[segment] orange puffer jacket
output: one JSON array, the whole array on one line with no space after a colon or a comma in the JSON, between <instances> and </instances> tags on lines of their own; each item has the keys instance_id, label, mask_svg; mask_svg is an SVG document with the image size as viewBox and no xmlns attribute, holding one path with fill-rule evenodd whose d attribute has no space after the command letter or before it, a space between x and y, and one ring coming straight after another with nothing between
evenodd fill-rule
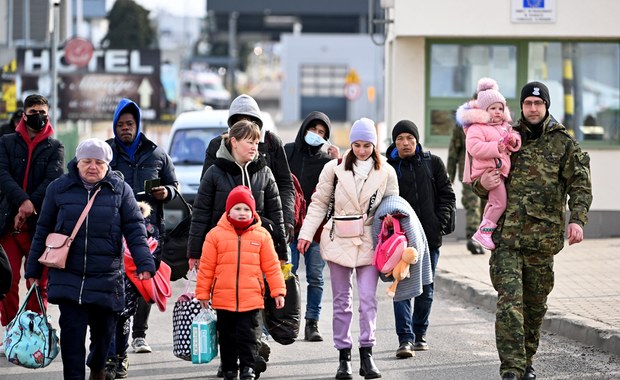
<instances>
[{"instance_id":1,"label":"orange puffer jacket","mask_svg":"<svg viewBox=\"0 0 620 380\"><path fill-rule=\"evenodd\" d=\"M239 236L225 214L220 219L217 225L206 236L202 251L196 286L196 299L201 300L211 300L213 308L237 312L241 312L264 308L264 296L265 286L263 278L264 273L270 286L271 296L286 295L286 289L278 258L270 234L261 224L259 216L255 213L256 223L251 226Z\"/></svg>"}]
</instances>

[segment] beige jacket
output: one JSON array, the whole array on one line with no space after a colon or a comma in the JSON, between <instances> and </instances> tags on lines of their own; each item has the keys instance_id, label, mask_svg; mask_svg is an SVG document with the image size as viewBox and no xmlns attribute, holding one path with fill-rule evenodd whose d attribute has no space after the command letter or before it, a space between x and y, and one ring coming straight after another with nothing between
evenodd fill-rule
<instances>
[{"instance_id":1,"label":"beige jacket","mask_svg":"<svg viewBox=\"0 0 620 380\"><path fill-rule=\"evenodd\" d=\"M335 193L334 215L338 216L355 215L360 215L367 212L371 197L376 193L376 198L365 222L364 236L349 238L342 238L333 233L333 240L329 237L333 225L331 217L325 224L321 234L320 251L324 260L333 262L346 267L358 267L372 264L374 250L372 232L371 228L375 211L383 197L399 194L397 176L395 171L383 156L380 156L382 161L381 170L372 169L363 186L360 197L358 198L352 171L345 171L344 164L348 151L344 156L342 163L338 165L337 160L332 160L325 165L320 175L319 180L298 238L311 241L316 231L321 225L326 215L331 196L334 191L334 178L338 177Z\"/></svg>"}]
</instances>

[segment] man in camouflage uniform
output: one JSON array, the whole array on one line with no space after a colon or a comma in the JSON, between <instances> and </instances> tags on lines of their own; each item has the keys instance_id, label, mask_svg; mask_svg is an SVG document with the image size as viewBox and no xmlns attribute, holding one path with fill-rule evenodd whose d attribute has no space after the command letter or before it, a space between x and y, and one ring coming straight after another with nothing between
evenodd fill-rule
<instances>
[{"instance_id":1,"label":"man in camouflage uniform","mask_svg":"<svg viewBox=\"0 0 620 380\"><path fill-rule=\"evenodd\" d=\"M493 235L493 241L497 245L490 258L490 274L493 285L498 293L496 317L496 343L501 363L500 370L503 379L537 379L532 365L532 359L538 347L542 322L547 309L547 297L554 286L553 257L563 248L567 198L570 214L566 235L569 245L581 242L583 238L583 227L587 221L587 215L592 199L589 157L564 127L549 114L550 99L547 87L539 82L530 82L522 88L520 100L522 115L515 128L522 135L522 148L511 156L512 168L506 183L508 200L507 208ZM474 185L478 192L481 186L488 190L499 184L499 175L492 168Z\"/></svg>"},{"instance_id":2,"label":"man in camouflage uniform","mask_svg":"<svg viewBox=\"0 0 620 380\"><path fill-rule=\"evenodd\" d=\"M463 171L466 151L465 138L465 134L462 125L455 125L449 147L447 165L447 170L451 184L455 182L457 169L459 174L458 178L462 185L461 199L466 215L466 227L467 249L473 254L484 254L484 250L478 243L471 240L472 236L478 229L481 219L481 200L473 191L471 184L463 183Z\"/></svg>"}]
</instances>

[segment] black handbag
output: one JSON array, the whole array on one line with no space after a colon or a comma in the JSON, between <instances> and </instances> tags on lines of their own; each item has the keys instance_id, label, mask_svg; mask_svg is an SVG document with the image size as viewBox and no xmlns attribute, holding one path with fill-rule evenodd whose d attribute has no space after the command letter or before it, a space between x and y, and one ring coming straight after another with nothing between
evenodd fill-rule
<instances>
[{"instance_id":1,"label":"black handbag","mask_svg":"<svg viewBox=\"0 0 620 380\"><path fill-rule=\"evenodd\" d=\"M191 223L192 213L192 207L183 197L179 192L178 195L185 206L188 212L186 217L180 221L178 225L171 231L165 235L164 240L162 256L162 261L169 265L171 269L171 281L175 281L186 277L189 267L187 255L187 245Z\"/></svg>"},{"instance_id":2,"label":"black handbag","mask_svg":"<svg viewBox=\"0 0 620 380\"><path fill-rule=\"evenodd\" d=\"M291 273L285 279L287 293L285 297L285 306L281 309L276 309L275 299L271 297L268 283L266 283L265 292L265 307L263 311L263 321L269 333L277 343L284 345L293 344L299 333L301 317L301 289L299 279L297 275Z\"/></svg>"}]
</instances>

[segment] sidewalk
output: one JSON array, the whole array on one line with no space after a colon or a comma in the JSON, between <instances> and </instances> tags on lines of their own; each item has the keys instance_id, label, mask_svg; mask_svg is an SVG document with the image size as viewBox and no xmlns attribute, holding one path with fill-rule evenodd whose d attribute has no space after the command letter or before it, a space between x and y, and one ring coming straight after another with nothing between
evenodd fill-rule
<instances>
[{"instance_id":1,"label":"sidewalk","mask_svg":"<svg viewBox=\"0 0 620 380\"><path fill-rule=\"evenodd\" d=\"M547 314L543 326L545 330L615 354L620 356L620 254L620 239L586 239L582 243L572 246L567 246L554 258L555 286L549 297ZM471 255L465 246L466 240L453 241L446 239L442 247L436 275L436 288L464 301L478 305L492 312L495 312L496 293L491 284L488 271L489 251L484 255Z\"/></svg>"}]
</instances>

